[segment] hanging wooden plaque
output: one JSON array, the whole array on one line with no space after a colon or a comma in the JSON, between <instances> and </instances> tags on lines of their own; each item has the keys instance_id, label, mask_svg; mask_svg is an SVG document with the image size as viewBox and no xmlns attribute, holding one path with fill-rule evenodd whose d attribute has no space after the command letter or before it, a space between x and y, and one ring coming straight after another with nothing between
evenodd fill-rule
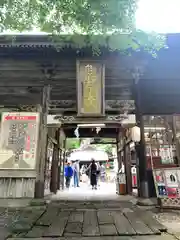
<instances>
[{"instance_id":1,"label":"hanging wooden plaque","mask_svg":"<svg viewBox=\"0 0 180 240\"><path fill-rule=\"evenodd\" d=\"M81 61L77 61L77 82L78 112L78 116L95 116L93 117L99 116L103 116L104 114L104 65L102 62L98 61L83 61L79 60Z\"/></svg>"}]
</instances>

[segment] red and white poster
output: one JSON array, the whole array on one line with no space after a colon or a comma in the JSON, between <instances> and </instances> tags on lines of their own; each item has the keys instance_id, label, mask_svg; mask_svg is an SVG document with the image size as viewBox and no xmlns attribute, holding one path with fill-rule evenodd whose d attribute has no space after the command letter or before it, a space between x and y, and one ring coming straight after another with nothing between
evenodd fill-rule
<instances>
[{"instance_id":1,"label":"red and white poster","mask_svg":"<svg viewBox=\"0 0 180 240\"><path fill-rule=\"evenodd\" d=\"M164 168L162 169L155 169L153 170L154 176L154 180L156 189L157 197L160 198L179 198L180 196L180 168Z\"/></svg>"},{"instance_id":2,"label":"red and white poster","mask_svg":"<svg viewBox=\"0 0 180 240\"><path fill-rule=\"evenodd\" d=\"M22 169L35 169L36 165L36 158L38 138L39 126L39 113L29 112L14 112L10 113L6 112L2 114L1 130L0 139L0 168L3 169L19 168Z\"/></svg>"}]
</instances>

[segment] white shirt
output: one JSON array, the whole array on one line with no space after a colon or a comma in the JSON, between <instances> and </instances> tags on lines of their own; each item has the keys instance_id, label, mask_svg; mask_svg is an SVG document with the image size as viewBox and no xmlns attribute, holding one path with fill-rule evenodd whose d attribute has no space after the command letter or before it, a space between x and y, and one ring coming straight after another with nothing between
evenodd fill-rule
<instances>
[{"instance_id":1,"label":"white shirt","mask_svg":"<svg viewBox=\"0 0 180 240\"><path fill-rule=\"evenodd\" d=\"M73 167L76 172L79 172L79 163L77 162L75 162Z\"/></svg>"}]
</instances>

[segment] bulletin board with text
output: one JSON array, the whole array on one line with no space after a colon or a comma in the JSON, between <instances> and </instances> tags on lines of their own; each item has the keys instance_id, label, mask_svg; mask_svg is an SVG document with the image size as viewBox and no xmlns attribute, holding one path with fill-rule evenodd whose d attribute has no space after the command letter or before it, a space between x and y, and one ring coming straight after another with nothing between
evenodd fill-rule
<instances>
[{"instance_id":1,"label":"bulletin board with text","mask_svg":"<svg viewBox=\"0 0 180 240\"><path fill-rule=\"evenodd\" d=\"M39 113L31 112L4 112L2 115L1 127L0 142L0 169L35 169L36 165L36 156L38 140L39 122Z\"/></svg>"}]
</instances>

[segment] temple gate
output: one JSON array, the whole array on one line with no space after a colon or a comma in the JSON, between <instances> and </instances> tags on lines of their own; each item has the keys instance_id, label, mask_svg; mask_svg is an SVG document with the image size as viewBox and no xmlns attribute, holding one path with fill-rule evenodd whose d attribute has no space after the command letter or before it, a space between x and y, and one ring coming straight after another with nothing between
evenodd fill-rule
<instances>
[{"instance_id":1,"label":"temple gate","mask_svg":"<svg viewBox=\"0 0 180 240\"><path fill-rule=\"evenodd\" d=\"M65 141L66 137L74 137L77 133L82 137L116 138L119 149L119 163L122 162L120 151L124 151L124 160L126 164L127 182L131 177L128 165L130 156L129 139L126 133L129 128L137 124L141 130L141 141L136 147L137 154L139 161L138 165L139 181L139 194L143 197L148 197L148 183L144 133L144 122L143 115L173 114L180 111L179 103L180 95L176 88L169 84L169 79L172 78L174 85L178 83L179 68L172 67L170 60L166 60L167 67L166 71L175 69L174 73L165 78L164 73L158 73L156 64L164 65L163 59L168 59L172 51L160 53L160 58L156 60L149 56L145 52L134 53L130 56L126 56L119 53L102 50L98 57L92 55L90 49L76 49L65 43L61 51L57 51L55 44L49 41L48 36L28 36L18 35L15 42L5 36L0 36L0 100L1 112L14 113L8 116L24 117L37 114L39 127L36 129L38 146L34 155L36 168L32 170L27 165L32 166L32 155L26 166L22 164L0 165L0 175L1 181L9 180L4 190L6 194L0 197L17 197L17 190L13 193L7 189L18 188L26 181L33 182L26 195L24 188L18 193L19 197L27 196L40 198L44 196L45 174L45 168L47 160L47 152L48 140L53 146L52 174L50 187L52 192L56 192L58 188L59 177L58 166L64 163L60 160L64 157ZM3 132L5 128L4 119L8 115L2 115L1 148L5 139ZM172 101L168 91L176 97L176 104ZM101 124L100 132L92 131L92 124L94 129ZM127 185L127 193L131 193L132 187ZM50 114L53 120L48 124L47 119ZM161 107L168 102L168 109ZM24 149L21 157L24 162ZM14 151L20 149L16 146ZM20 144L17 140L15 145ZM123 141L123 150L121 147ZM20 182L16 180L21 178Z\"/></svg>"}]
</instances>

